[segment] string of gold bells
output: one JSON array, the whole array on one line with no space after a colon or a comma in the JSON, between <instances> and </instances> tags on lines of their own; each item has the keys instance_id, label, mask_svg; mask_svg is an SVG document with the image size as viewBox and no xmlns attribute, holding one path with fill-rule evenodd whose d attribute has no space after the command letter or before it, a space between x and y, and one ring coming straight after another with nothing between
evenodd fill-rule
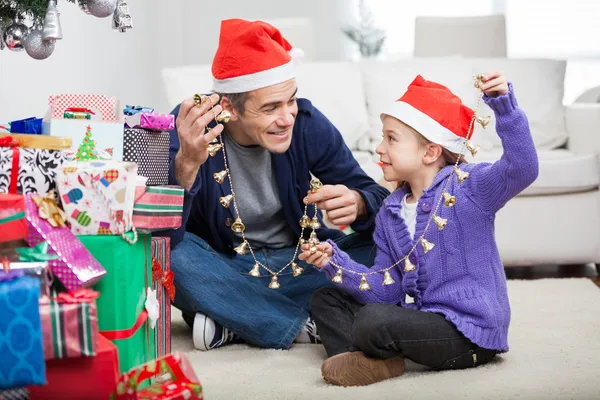
<instances>
[{"instance_id":1,"label":"string of gold bells","mask_svg":"<svg viewBox=\"0 0 600 400\"><path fill-rule=\"evenodd\" d=\"M371 289L367 276L384 273L383 285L391 285L395 283L389 271L404 262L404 272L414 271L417 267L408 259L420 244L425 254L432 250L435 245L426 239L425 235L433 221L437 226L438 230L443 230L448 220L436 215L442 203L448 208L456 205L456 198L446 190L454 175L460 184L469 177L469 173L459 170L458 165L463 158L467 149L474 157L481 146L470 142L475 122L479 123L484 129L490 123L490 116L478 117L477 113L483 94L481 87L483 80L481 75L473 75L475 87L480 91L463 150L454 165L453 172L449 177L422 234L414 243L410 251L402 258L386 268L365 273L357 272L329 261L337 270L331 281L337 284L343 283L343 272L361 276L359 290L367 291ZM304 271L296 261L301 246L307 242L310 246L310 253L315 254L320 243L315 231L322 226L317 217L318 209L314 204L314 213L312 218L307 215L308 205L305 205L303 215L300 220L301 233L292 260L277 271L271 269L256 259L254 252L245 235L245 227L240 216L228 163L226 152L223 151L225 169L212 175L217 183L222 184L228 179L231 190L231 194L224 196L219 199L221 205L226 208L233 204L236 219L231 226L232 231L241 235L242 240L241 244L233 249L240 255L245 255L249 251L254 260L254 265L248 274L254 277L262 277L261 268L271 274L271 280L268 287L272 289L280 289L278 275L291 266L294 278L298 276ZM214 105L208 96L195 94L194 99L195 105L200 106L209 100L214 118L217 123L225 123L229 122L231 115L226 109L217 115L214 110ZM224 142L221 136L209 143L208 150L211 157L215 156L220 150L224 150ZM310 189L313 193L319 190L323 185L318 179L314 178L310 181ZM309 239L304 239L305 229L311 229Z\"/></svg>"}]
</instances>

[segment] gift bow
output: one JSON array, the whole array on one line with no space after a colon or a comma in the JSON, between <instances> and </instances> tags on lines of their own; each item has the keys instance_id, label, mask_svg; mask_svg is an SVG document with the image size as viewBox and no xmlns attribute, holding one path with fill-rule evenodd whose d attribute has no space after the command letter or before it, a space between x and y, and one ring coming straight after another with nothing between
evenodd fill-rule
<instances>
[{"instance_id":1,"label":"gift bow","mask_svg":"<svg viewBox=\"0 0 600 400\"><path fill-rule=\"evenodd\" d=\"M19 256L19 261L28 262L44 262L60 258L55 254L48 254L49 245L45 240L34 247L30 248L17 248L15 249Z\"/></svg>"},{"instance_id":2,"label":"gift bow","mask_svg":"<svg viewBox=\"0 0 600 400\"><path fill-rule=\"evenodd\" d=\"M124 110L124 114L129 116L134 115L141 112L154 112L154 109L149 107L137 106L126 105L125 109Z\"/></svg>"},{"instance_id":3,"label":"gift bow","mask_svg":"<svg viewBox=\"0 0 600 400\"><path fill-rule=\"evenodd\" d=\"M11 136L4 136L0 138L0 147L17 147L21 144L19 144L18 140Z\"/></svg>"},{"instance_id":4,"label":"gift bow","mask_svg":"<svg viewBox=\"0 0 600 400\"><path fill-rule=\"evenodd\" d=\"M48 221L52 227L56 228L59 227L63 228L66 227L66 216L64 212L56 203L53 191L50 191L45 198L39 195L32 195L32 199L38 207L38 213L40 218Z\"/></svg>"},{"instance_id":5,"label":"gift bow","mask_svg":"<svg viewBox=\"0 0 600 400\"><path fill-rule=\"evenodd\" d=\"M176 290L174 283L174 273L170 270L165 273L157 259L153 257L152 260L152 281L160 281L167 292L171 301L174 301Z\"/></svg>"},{"instance_id":6,"label":"gift bow","mask_svg":"<svg viewBox=\"0 0 600 400\"><path fill-rule=\"evenodd\" d=\"M98 298L100 293L96 291L86 288L81 288L74 291L69 292L65 293L65 292L58 293L54 299L61 303L69 303L73 304L80 303L88 303L93 301Z\"/></svg>"}]
</instances>

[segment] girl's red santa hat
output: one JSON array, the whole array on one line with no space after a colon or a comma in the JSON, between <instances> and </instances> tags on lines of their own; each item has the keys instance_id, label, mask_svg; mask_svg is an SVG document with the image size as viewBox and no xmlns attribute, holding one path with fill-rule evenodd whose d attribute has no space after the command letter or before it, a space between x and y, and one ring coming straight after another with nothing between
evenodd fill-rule
<instances>
[{"instance_id":1,"label":"girl's red santa hat","mask_svg":"<svg viewBox=\"0 0 600 400\"><path fill-rule=\"evenodd\" d=\"M281 34L278 29L267 23L260 21L248 21L240 19L230 19L222 21L218 48L212 63L213 85L213 91L221 93L242 93L278 84L294 78L296 74L295 62L302 58L304 53L301 49L293 48Z\"/></svg>"},{"instance_id":2,"label":"girl's red santa hat","mask_svg":"<svg viewBox=\"0 0 600 400\"><path fill-rule=\"evenodd\" d=\"M391 116L408 125L432 142L436 143L450 151L459 154L463 152L465 143L469 138L469 127L473 122L474 111L462 103L461 99L455 95L446 87L434 82L426 80L419 74L409 86L404 95L395 102L387 107L381 115L381 121L387 115Z\"/></svg>"}]
</instances>

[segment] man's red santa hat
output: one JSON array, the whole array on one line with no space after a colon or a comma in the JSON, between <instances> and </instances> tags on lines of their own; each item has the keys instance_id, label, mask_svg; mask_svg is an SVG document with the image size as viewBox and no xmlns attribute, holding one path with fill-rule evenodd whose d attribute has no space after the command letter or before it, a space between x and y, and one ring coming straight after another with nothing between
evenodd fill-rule
<instances>
[{"instance_id":1,"label":"man's red santa hat","mask_svg":"<svg viewBox=\"0 0 600 400\"><path fill-rule=\"evenodd\" d=\"M296 77L295 62L303 56L303 51L292 47L276 28L262 21L248 21L240 19L230 19L222 21L218 49L215 55L212 66L213 82L213 91L221 93L238 93L250 91L278 84Z\"/></svg>"},{"instance_id":2,"label":"man's red santa hat","mask_svg":"<svg viewBox=\"0 0 600 400\"><path fill-rule=\"evenodd\" d=\"M464 144L468 139L469 129L474 113L472 109L463 104L460 98L455 95L446 87L434 82L426 80L419 74L409 86L404 95L395 102L387 107L381 115L381 121L387 115L396 118L414 129L429 140L455 153L463 153Z\"/></svg>"}]
</instances>

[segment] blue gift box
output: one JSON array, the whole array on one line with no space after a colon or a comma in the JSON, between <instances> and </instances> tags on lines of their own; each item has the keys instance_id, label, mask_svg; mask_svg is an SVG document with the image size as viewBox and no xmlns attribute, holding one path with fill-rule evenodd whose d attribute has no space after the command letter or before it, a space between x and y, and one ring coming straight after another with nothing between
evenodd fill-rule
<instances>
[{"instance_id":1,"label":"blue gift box","mask_svg":"<svg viewBox=\"0 0 600 400\"><path fill-rule=\"evenodd\" d=\"M0 276L0 285L0 389L20 388L29 385L46 385L45 366L42 339L42 333L39 309L40 280L29 276L22 276L12 279L5 276Z\"/></svg>"}]
</instances>

